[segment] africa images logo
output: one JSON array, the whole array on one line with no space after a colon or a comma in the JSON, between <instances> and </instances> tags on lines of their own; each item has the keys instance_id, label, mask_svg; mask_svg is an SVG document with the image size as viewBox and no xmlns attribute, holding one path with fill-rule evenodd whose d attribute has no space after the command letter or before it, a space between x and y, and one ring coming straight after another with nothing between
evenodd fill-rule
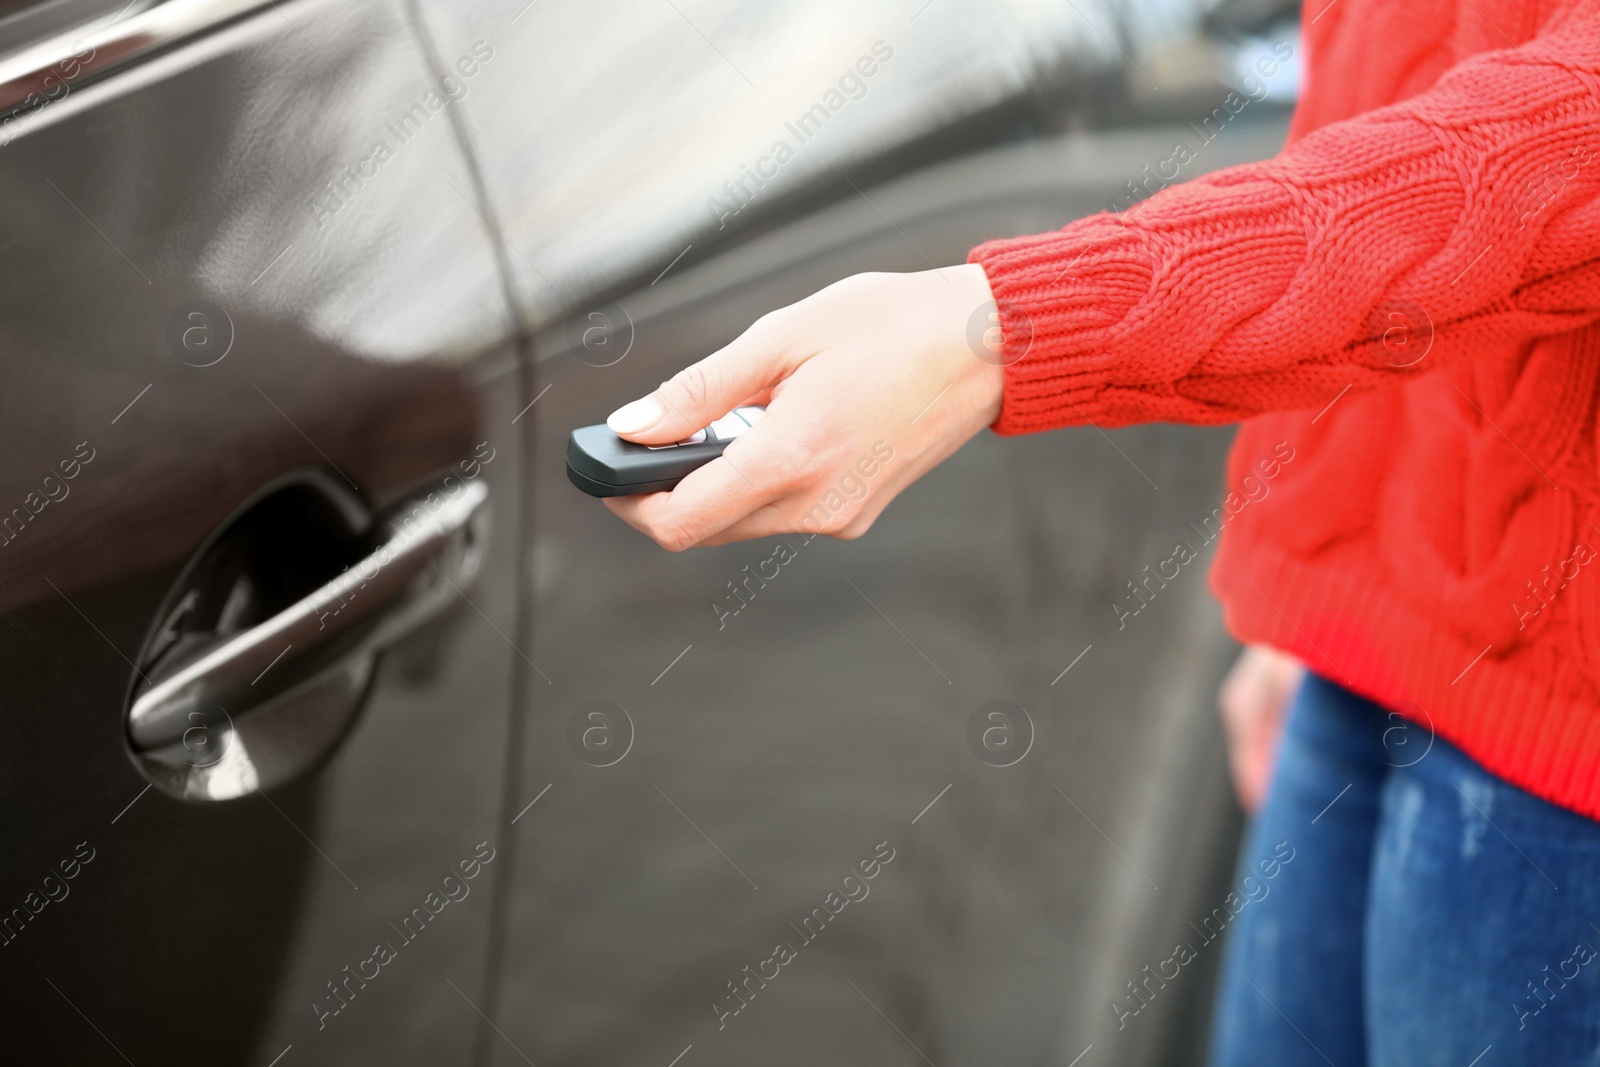
<instances>
[{"instance_id":1,"label":"africa images logo","mask_svg":"<svg viewBox=\"0 0 1600 1067\"><path fill-rule=\"evenodd\" d=\"M1034 725L1026 710L1014 702L998 699L988 701L974 710L969 717L966 730L968 749L981 761L991 766L1001 768L1013 766L1021 761L1031 749L1035 738Z\"/></svg>"}]
</instances>

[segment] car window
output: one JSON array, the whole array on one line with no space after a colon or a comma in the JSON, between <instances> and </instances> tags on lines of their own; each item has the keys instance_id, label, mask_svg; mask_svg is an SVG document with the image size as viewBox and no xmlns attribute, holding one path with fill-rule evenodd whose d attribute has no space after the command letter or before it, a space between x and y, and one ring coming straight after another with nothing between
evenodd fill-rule
<instances>
[{"instance_id":1,"label":"car window","mask_svg":"<svg viewBox=\"0 0 1600 1067\"><path fill-rule=\"evenodd\" d=\"M512 5L478 17L435 0L428 9L446 63L473 43L516 61L488 59L475 79L460 79L492 196L499 206L522 292L538 317L558 314L573 302L626 276L658 271L694 241L695 253L778 213L783 204L825 188L846 197L871 166L899 149L966 121L990 139L1018 130L1007 103L1053 95L1064 108L1083 110L1108 97L1081 87L1090 78L1144 85L1143 75L1123 69L1131 56L1178 49L1194 38L1205 12L1202 0L1160 0L1130 4L1061 3L1054 0L910 0L889 7L834 0L743 5L634 1L597 8L567 5ZM1192 71L1176 62L1152 80L1181 97L1191 88Z\"/></svg>"}]
</instances>

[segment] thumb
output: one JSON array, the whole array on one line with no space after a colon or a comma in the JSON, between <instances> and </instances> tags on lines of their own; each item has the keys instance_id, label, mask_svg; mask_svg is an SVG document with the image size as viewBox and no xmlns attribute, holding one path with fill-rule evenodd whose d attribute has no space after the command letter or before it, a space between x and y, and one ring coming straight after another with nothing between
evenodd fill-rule
<instances>
[{"instance_id":1,"label":"thumb","mask_svg":"<svg viewBox=\"0 0 1600 1067\"><path fill-rule=\"evenodd\" d=\"M641 444L666 444L684 439L790 375L799 361L792 356L790 345L760 320L728 346L681 370L651 394L620 407L607 418L607 425L618 435Z\"/></svg>"}]
</instances>

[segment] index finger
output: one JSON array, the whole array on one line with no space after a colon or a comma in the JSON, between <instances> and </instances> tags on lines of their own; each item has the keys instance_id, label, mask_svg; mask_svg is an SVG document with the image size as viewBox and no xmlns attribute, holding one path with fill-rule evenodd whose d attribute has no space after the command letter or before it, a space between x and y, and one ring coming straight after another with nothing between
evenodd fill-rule
<instances>
[{"instance_id":1,"label":"index finger","mask_svg":"<svg viewBox=\"0 0 1600 1067\"><path fill-rule=\"evenodd\" d=\"M734 443L720 457L693 471L670 491L636 496L606 498L603 502L612 512L671 551L678 552L700 543L785 494L786 480L779 469L762 458L764 451L749 444L763 427L758 425Z\"/></svg>"}]
</instances>

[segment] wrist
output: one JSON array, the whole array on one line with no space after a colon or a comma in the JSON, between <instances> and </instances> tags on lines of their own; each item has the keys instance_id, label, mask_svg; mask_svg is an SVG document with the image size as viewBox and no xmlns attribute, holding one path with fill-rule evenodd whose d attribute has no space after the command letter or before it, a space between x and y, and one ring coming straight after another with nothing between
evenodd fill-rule
<instances>
[{"instance_id":1,"label":"wrist","mask_svg":"<svg viewBox=\"0 0 1600 1067\"><path fill-rule=\"evenodd\" d=\"M1003 332L998 308L984 268L978 263L967 263L941 270L959 288L953 305L963 313L961 346L964 365L961 379L972 404L982 413L985 425L991 425L999 419L1002 410L1005 384Z\"/></svg>"}]
</instances>

